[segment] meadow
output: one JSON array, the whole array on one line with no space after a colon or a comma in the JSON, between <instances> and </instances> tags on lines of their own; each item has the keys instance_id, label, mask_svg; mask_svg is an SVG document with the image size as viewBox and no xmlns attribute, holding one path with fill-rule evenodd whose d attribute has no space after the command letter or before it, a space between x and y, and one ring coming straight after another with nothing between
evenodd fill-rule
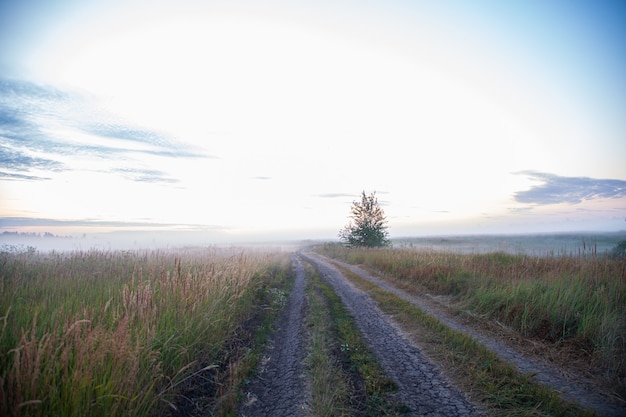
<instances>
[{"instance_id":1,"label":"meadow","mask_svg":"<svg viewBox=\"0 0 626 417\"><path fill-rule=\"evenodd\" d=\"M395 248L373 249L348 248L337 244L326 244L317 248L321 253L353 264L365 265L407 290L444 297L459 309L504 325L515 330L525 337L537 339L574 351L593 367L594 372L622 385L620 391L624 393L626 372L626 261L603 256L570 256L565 254L541 256L497 252L472 254L421 248Z\"/></svg>"},{"instance_id":2,"label":"meadow","mask_svg":"<svg viewBox=\"0 0 626 417\"><path fill-rule=\"evenodd\" d=\"M280 294L290 272L289 256L278 251L209 248L193 250L109 251L94 250L63 253L7 250L0 252L0 415L7 416L119 416L123 415L144 416L164 415L169 410L176 411L186 380L199 377L208 380L215 403L236 391L239 358L233 358L232 349L237 345L243 323L262 312L272 310L272 294Z\"/></svg>"}]
</instances>

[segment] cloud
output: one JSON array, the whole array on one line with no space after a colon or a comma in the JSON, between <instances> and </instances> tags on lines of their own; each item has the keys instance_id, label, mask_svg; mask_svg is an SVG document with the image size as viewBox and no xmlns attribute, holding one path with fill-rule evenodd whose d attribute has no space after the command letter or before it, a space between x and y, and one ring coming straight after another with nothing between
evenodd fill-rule
<instances>
[{"instance_id":1,"label":"cloud","mask_svg":"<svg viewBox=\"0 0 626 417\"><path fill-rule=\"evenodd\" d=\"M82 220L61 220L45 218L13 217L0 217L0 227L7 228L30 226L50 227L63 226L97 226L108 227L131 226L143 226L147 225L158 226L164 226L160 223L134 222L108 221L103 221L86 219Z\"/></svg>"},{"instance_id":2,"label":"cloud","mask_svg":"<svg viewBox=\"0 0 626 417\"><path fill-rule=\"evenodd\" d=\"M125 228L143 228L147 227L160 228L184 227L196 230L228 230L227 226L192 224L177 224L147 221L123 221L107 220L85 219L62 220L46 218L12 217L0 217L0 228L8 229L20 227L102 227Z\"/></svg>"},{"instance_id":3,"label":"cloud","mask_svg":"<svg viewBox=\"0 0 626 417\"><path fill-rule=\"evenodd\" d=\"M354 198L359 196L357 194L341 193L322 193L324 194L319 194L315 195L318 197L325 198L343 198L347 197Z\"/></svg>"},{"instance_id":4,"label":"cloud","mask_svg":"<svg viewBox=\"0 0 626 417\"><path fill-rule=\"evenodd\" d=\"M133 181L155 183L176 183L180 181L175 178L170 177L163 172L162 171L145 169L129 169L126 168L122 169L116 169L110 172L119 173L125 178Z\"/></svg>"},{"instance_id":5,"label":"cloud","mask_svg":"<svg viewBox=\"0 0 626 417\"><path fill-rule=\"evenodd\" d=\"M151 130L116 123L92 121L87 123L81 123L76 125L76 129L82 132L104 139L110 139L107 147L96 147L101 150L105 148L108 152L115 153L141 153L167 157L204 158L215 159L215 156L205 154L187 145L181 144L164 134ZM145 146L138 148L131 145L140 144ZM126 142L129 146L120 146Z\"/></svg>"},{"instance_id":6,"label":"cloud","mask_svg":"<svg viewBox=\"0 0 626 417\"><path fill-rule=\"evenodd\" d=\"M24 129L32 126L33 125L25 121L22 115L6 107L0 107L0 126L7 132Z\"/></svg>"},{"instance_id":7,"label":"cloud","mask_svg":"<svg viewBox=\"0 0 626 417\"><path fill-rule=\"evenodd\" d=\"M48 177L43 177L23 174L15 173L10 172L0 171L0 180L4 179L7 180L29 180L34 181L49 180L52 178Z\"/></svg>"},{"instance_id":8,"label":"cloud","mask_svg":"<svg viewBox=\"0 0 626 417\"><path fill-rule=\"evenodd\" d=\"M32 171L51 171L55 172L71 170L70 162L63 164L59 160L68 161L67 157L96 158L113 162L119 168L112 171L134 181L163 182L177 182L164 173L156 170L136 170L134 162L141 160L144 155L166 158L216 158L211 155L160 132L136 126L114 118L106 113L97 109L84 97L49 87L44 87L25 81L10 80L0 78L0 162L3 168L2 177L7 178L29 180L46 179L46 176L37 175Z\"/></svg>"},{"instance_id":9,"label":"cloud","mask_svg":"<svg viewBox=\"0 0 626 417\"><path fill-rule=\"evenodd\" d=\"M55 171L61 170L63 168L63 164L50 159L32 156L27 155L24 151L7 146L0 143L0 161L2 161L3 168L12 171L28 171L31 169L37 169Z\"/></svg>"},{"instance_id":10,"label":"cloud","mask_svg":"<svg viewBox=\"0 0 626 417\"><path fill-rule=\"evenodd\" d=\"M541 184L536 185L527 190L515 193L514 197L517 202L528 204L533 204L544 205L565 203L574 204L578 204L585 200L589 200L599 198L622 198L626 197L626 181L614 179L597 179L585 177L564 177L548 173L533 171L523 171L515 174L523 175L541 182Z\"/></svg>"},{"instance_id":11,"label":"cloud","mask_svg":"<svg viewBox=\"0 0 626 417\"><path fill-rule=\"evenodd\" d=\"M11 79L0 78L0 108L10 109L12 112L0 112L0 122L12 122L17 125L22 122L24 116L30 114L35 110L42 110L45 114L51 112L52 108L47 109L44 107L53 105L53 103L61 103L66 102L72 98L70 94L49 86L41 86L27 81Z\"/></svg>"},{"instance_id":12,"label":"cloud","mask_svg":"<svg viewBox=\"0 0 626 417\"><path fill-rule=\"evenodd\" d=\"M527 207L510 207L506 209L511 213L516 214L523 214L527 213L532 212L533 208L531 207L525 206Z\"/></svg>"}]
</instances>

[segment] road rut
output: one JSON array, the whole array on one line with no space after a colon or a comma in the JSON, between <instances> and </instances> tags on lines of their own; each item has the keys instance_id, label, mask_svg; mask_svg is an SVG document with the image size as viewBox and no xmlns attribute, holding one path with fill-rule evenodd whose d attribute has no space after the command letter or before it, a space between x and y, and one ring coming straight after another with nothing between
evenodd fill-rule
<instances>
[{"instance_id":1,"label":"road rut","mask_svg":"<svg viewBox=\"0 0 626 417\"><path fill-rule=\"evenodd\" d=\"M245 390L245 397L239 408L238 415L242 417L297 417L305 415L306 403L306 392L303 367L302 363L305 355L304 317L306 305L305 298L305 273L302 265L296 257L292 257L296 275L295 282L286 304L278 320L277 327L270 339L269 348L266 352L256 378Z\"/></svg>"}]
</instances>

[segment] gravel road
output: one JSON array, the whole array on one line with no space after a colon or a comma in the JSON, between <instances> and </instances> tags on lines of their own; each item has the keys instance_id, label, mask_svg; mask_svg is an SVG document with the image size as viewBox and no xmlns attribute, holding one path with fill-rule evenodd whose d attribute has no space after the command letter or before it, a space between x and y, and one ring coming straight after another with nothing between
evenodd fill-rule
<instances>
[{"instance_id":1,"label":"gravel road","mask_svg":"<svg viewBox=\"0 0 626 417\"><path fill-rule=\"evenodd\" d=\"M303 258L315 265L323 279L329 283L353 316L359 329L385 371L398 385L398 399L411 410L406 416L477 416L482 415L466 398L463 394L452 387L442 374L403 334L387 316L380 311L368 295L356 288L341 275L340 271L319 255L308 252L300 254Z\"/></svg>"},{"instance_id":2,"label":"gravel road","mask_svg":"<svg viewBox=\"0 0 626 417\"><path fill-rule=\"evenodd\" d=\"M239 409L239 417L261 417L265 416L280 417L296 417L305 415L306 401L307 397L302 363L305 355L304 337L305 289L305 273L302 265L295 255L292 259L296 272L295 282L286 304L278 320L277 328L270 338L269 347L265 355L257 376L247 388L244 400Z\"/></svg>"}]
</instances>

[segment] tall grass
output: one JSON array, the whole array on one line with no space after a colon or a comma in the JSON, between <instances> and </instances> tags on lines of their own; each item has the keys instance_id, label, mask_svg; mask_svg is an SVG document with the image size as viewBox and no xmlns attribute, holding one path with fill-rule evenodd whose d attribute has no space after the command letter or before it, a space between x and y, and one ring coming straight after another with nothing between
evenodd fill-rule
<instances>
[{"instance_id":1,"label":"tall grass","mask_svg":"<svg viewBox=\"0 0 626 417\"><path fill-rule=\"evenodd\" d=\"M553 342L566 342L598 360L612 377L624 377L626 373L626 262L602 256L591 257L510 255L500 252L485 254L462 254L427 250L346 248L339 245L325 245L317 249L323 253L351 263L367 265L411 289L438 295L450 295L463 303L464 307L504 323L525 335Z\"/></svg>"},{"instance_id":2,"label":"tall grass","mask_svg":"<svg viewBox=\"0 0 626 417\"><path fill-rule=\"evenodd\" d=\"M252 312L255 292L262 289L265 276L275 268L287 268L287 257L275 253L209 249L203 250L114 252L93 250L67 253L0 252L0 416L38 416L57 415L72 416L157 415L158 410L174 403L178 384L193 373L209 370L218 359L216 355L241 322Z\"/></svg>"}]
</instances>

